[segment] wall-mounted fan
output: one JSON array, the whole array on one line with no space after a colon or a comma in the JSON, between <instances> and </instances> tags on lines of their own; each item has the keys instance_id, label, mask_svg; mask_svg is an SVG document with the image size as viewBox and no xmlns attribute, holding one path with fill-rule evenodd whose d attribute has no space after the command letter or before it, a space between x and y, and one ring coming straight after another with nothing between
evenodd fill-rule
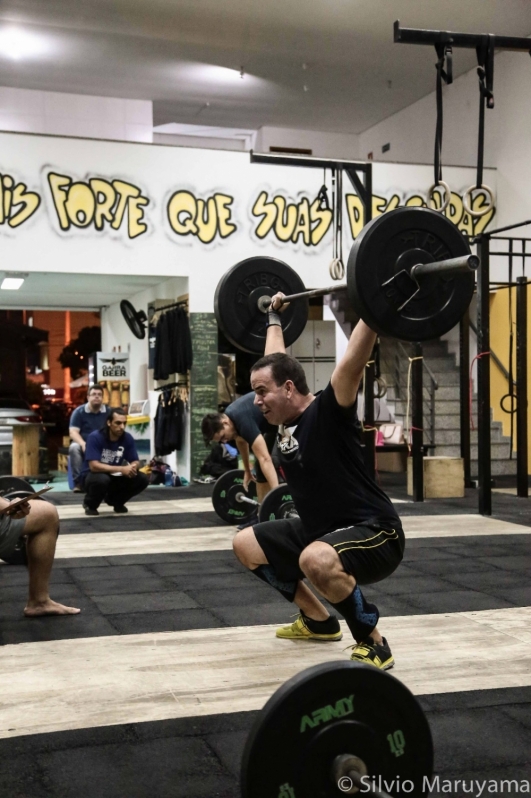
<instances>
[{"instance_id":1,"label":"wall-mounted fan","mask_svg":"<svg viewBox=\"0 0 531 798\"><path fill-rule=\"evenodd\" d=\"M143 310L136 310L130 301L125 299L120 302L120 309L124 318L124 319L132 333L139 339L144 339L146 334L147 317Z\"/></svg>"}]
</instances>

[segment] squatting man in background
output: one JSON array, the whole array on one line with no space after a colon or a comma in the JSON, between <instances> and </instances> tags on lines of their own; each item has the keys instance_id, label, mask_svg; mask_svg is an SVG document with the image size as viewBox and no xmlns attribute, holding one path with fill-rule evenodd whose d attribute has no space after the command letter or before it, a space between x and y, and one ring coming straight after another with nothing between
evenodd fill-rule
<instances>
[{"instance_id":1,"label":"squatting man in background","mask_svg":"<svg viewBox=\"0 0 531 798\"><path fill-rule=\"evenodd\" d=\"M251 481L255 481L257 488L257 499L261 503L269 491L277 487L279 483L276 469L271 453L275 444L276 427L272 426L254 403L255 395L254 391L242 396L229 405L223 413L209 413L202 420L202 433L207 444L213 441L224 443L234 441L241 456L244 468L243 488L246 492ZM251 449L256 458L255 475L251 471L249 455ZM259 520L257 515L246 521L245 526Z\"/></svg>"},{"instance_id":2,"label":"squatting man in background","mask_svg":"<svg viewBox=\"0 0 531 798\"><path fill-rule=\"evenodd\" d=\"M101 429L108 408L103 404L104 387L94 383L88 390L86 403L76 408L72 413L69 424L69 433L71 440L69 448L70 467L74 484L73 492L81 492L80 475L82 470L87 438L93 432Z\"/></svg>"},{"instance_id":3,"label":"squatting man in background","mask_svg":"<svg viewBox=\"0 0 531 798\"><path fill-rule=\"evenodd\" d=\"M52 600L49 594L49 580L53 564L59 528L59 520L56 508L50 503L44 500L29 501L9 511L10 502L0 497L0 557L9 555L14 552L20 537L26 536L25 543L29 576L28 600L23 613L28 617L38 617L48 615L71 615L80 613L80 609L63 605Z\"/></svg>"},{"instance_id":4,"label":"squatting man in background","mask_svg":"<svg viewBox=\"0 0 531 798\"><path fill-rule=\"evenodd\" d=\"M302 366L285 352L280 316L275 310L281 307L283 294L276 294L268 314L265 356L256 362L251 371L251 384L256 394L255 402L269 423L278 425L279 460L300 517L264 522L248 527L236 535L233 546L238 559L257 576L298 606L300 613L294 624L277 629L279 638L330 641L342 639L338 618L327 610L303 581L304 577L344 618L355 640L351 659L385 669L392 668L394 661L389 645L377 629L379 614L377 607L366 600L359 586L377 582L389 576L402 560L405 542L400 520L390 500L367 473L362 454L359 422L355 411L358 387L377 335L361 320L353 330L345 354L336 367L327 388L314 396L309 391Z\"/></svg>"},{"instance_id":5,"label":"squatting man in background","mask_svg":"<svg viewBox=\"0 0 531 798\"><path fill-rule=\"evenodd\" d=\"M140 463L133 437L125 431L127 420L125 411L120 407L111 407L108 411L104 427L90 434L87 440L83 468L80 479L86 493L84 504L85 514L91 516L99 515L98 508L102 501L113 507L115 513L128 513L126 502L134 496L142 492L149 484L148 476L138 471Z\"/></svg>"}]
</instances>

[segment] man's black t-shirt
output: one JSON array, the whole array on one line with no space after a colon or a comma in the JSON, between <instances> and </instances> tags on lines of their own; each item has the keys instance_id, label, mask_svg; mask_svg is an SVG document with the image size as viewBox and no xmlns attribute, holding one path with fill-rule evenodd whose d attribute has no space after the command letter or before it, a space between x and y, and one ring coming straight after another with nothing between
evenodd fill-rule
<instances>
[{"instance_id":1,"label":"man's black t-shirt","mask_svg":"<svg viewBox=\"0 0 531 798\"><path fill-rule=\"evenodd\" d=\"M225 409L225 413L233 423L236 429L238 435L242 438L251 446L259 435L271 431L276 432L276 428L269 424L258 407L254 404L255 392L253 391L242 396L233 402Z\"/></svg>"},{"instance_id":2,"label":"man's black t-shirt","mask_svg":"<svg viewBox=\"0 0 531 798\"><path fill-rule=\"evenodd\" d=\"M286 430L291 436L282 438L279 429L278 442L280 460L286 479L309 541L340 528L351 526L370 520L392 529L402 525L390 500L367 473L361 449L361 426L357 418L356 405L344 409L338 404L330 382L301 415Z\"/></svg>"}]
</instances>

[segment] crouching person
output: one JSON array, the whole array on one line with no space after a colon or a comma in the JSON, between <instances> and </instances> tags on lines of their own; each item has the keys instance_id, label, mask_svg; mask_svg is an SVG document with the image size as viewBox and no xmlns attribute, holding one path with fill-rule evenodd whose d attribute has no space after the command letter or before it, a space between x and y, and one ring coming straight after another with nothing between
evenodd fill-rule
<instances>
[{"instance_id":1,"label":"crouching person","mask_svg":"<svg viewBox=\"0 0 531 798\"><path fill-rule=\"evenodd\" d=\"M148 477L139 471L139 459L133 437L125 431L127 420L125 411L120 407L113 407L108 410L105 425L102 430L93 432L88 436L81 479L86 492L84 503L85 514L91 516L98 515L98 508L102 501L113 507L116 513L127 513L126 502L144 490L149 484Z\"/></svg>"},{"instance_id":2,"label":"crouching person","mask_svg":"<svg viewBox=\"0 0 531 798\"><path fill-rule=\"evenodd\" d=\"M59 604L51 599L49 593L49 581L54 559L57 539L59 531L59 520L56 508L50 502L37 500L25 503L9 511L9 500L0 498L0 558L13 554L20 537L26 536L26 549L29 578L28 600L24 612L25 616L32 617L51 615L70 615L79 613L80 609Z\"/></svg>"}]
</instances>

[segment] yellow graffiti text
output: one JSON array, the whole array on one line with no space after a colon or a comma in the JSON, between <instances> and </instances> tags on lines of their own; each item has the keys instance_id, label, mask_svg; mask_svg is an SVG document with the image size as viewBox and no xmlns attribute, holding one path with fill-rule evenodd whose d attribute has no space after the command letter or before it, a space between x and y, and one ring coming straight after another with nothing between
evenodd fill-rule
<instances>
[{"instance_id":1,"label":"yellow graffiti text","mask_svg":"<svg viewBox=\"0 0 531 798\"><path fill-rule=\"evenodd\" d=\"M473 218L466 212L461 195L452 191L450 202L443 214L456 225L460 231L471 237L482 233L495 214L495 207L486 214L478 218ZM401 202L400 198L396 193L389 198L373 195L372 202L372 219L401 205L408 207L430 207L437 210L443 206L443 196L439 191L435 191L429 205L425 196L416 194L410 196ZM345 199L351 234L354 239L359 235L365 223L365 213L363 203L357 195L347 194ZM486 194L479 190L472 202L472 209L477 212L487 205L488 198Z\"/></svg>"},{"instance_id":2,"label":"yellow graffiti text","mask_svg":"<svg viewBox=\"0 0 531 798\"><path fill-rule=\"evenodd\" d=\"M51 172L48 176L54 206L61 230L67 231L73 227L86 228L92 225L98 231L103 231L105 224L117 231L127 215L127 236L132 239L146 232L148 228L144 218L144 207L149 204L149 200L136 185L120 180L107 181L101 178L92 178L85 182L75 182L71 177Z\"/></svg>"},{"instance_id":3,"label":"yellow graffiti text","mask_svg":"<svg viewBox=\"0 0 531 798\"><path fill-rule=\"evenodd\" d=\"M238 229L232 220L232 205L234 198L228 195L217 193L205 200L194 196L191 192L182 190L172 195L167 205L168 221L173 232L180 236L194 235L203 243L211 243L217 235L222 239L229 237Z\"/></svg>"},{"instance_id":4,"label":"yellow graffiti text","mask_svg":"<svg viewBox=\"0 0 531 798\"><path fill-rule=\"evenodd\" d=\"M321 201L317 198L311 203L307 198L303 198L296 203L291 203L280 193L269 199L266 191L262 191L256 200L252 208L252 214L256 217L262 217L254 232L258 238L263 239L272 232L279 241L296 243L300 241L306 246L317 246L320 242L332 224L332 210L321 207Z\"/></svg>"},{"instance_id":5,"label":"yellow graffiti text","mask_svg":"<svg viewBox=\"0 0 531 798\"><path fill-rule=\"evenodd\" d=\"M27 186L23 183L16 183L15 179L9 174L0 175L0 226L6 223L9 227L14 228L18 227L30 218L37 210L41 202L41 196L35 192L27 191Z\"/></svg>"}]
</instances>

